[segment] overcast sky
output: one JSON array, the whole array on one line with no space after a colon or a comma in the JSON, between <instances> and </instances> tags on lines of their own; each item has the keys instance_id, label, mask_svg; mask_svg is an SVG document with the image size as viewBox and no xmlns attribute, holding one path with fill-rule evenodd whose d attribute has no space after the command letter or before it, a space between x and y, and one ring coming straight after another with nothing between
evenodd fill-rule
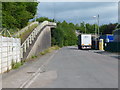
<instances>
[{"instance_id":1,"label":"overcast sky","mask_svg":"<svg viewBox=\"0 0 120 90\"><path fill-rule=\"evenodd\" d=\"M118 22L118 3L116 2L41 2L40 4L39 2L38 9L38 17L43 17L43 16L53 19L53 18L58 21L61 21L66 20L67 22L71 22L77 24L75 23L80 23L84 21L84 22L93 24L94 23L96 22L96 19L92 17L95 16L97 16L99 13L100 17L100 24L103 24L114 23Z\"/></svg>"}]
</instances>

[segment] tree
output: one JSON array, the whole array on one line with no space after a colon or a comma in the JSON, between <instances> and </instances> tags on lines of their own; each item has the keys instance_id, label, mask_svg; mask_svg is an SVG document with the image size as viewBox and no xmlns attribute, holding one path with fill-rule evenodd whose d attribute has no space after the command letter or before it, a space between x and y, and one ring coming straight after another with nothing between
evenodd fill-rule
<instances>
[{"instance_id":1,"label":"tree","mask_svg":"<svg viewBox=\"0 0 120 90\"><path fill-rule=\"evenodd\" d=\"M36 20L41 23L42 22L46 20L52 22L55 20L51 19L50 19L46 17L41 17Z\"/></svg>"},{"instance_id":2,"label":"tree","mask_svg":"<svg viewBox=\"0 0 120 90\"><path fill-rule=\"evenodd\" d=\"M36 13L38 3L36 2L3 2L2 5L2 24L3 28L7 28L10 29L12 28L13 29L18 28L20 29L26 26L30 18L31 19L32 19Z\"/></svg>"},{"instance_id":3,"label":"tree","mask_svg":"<svg viewBox=\"0 0 120 90\"><path fill-rule=\"evenodd\" d=\"M113 24L111 23L109 24L107 26L107 24L100 26L100 32L103 34L112 34L113 32L113 30L117 29L115 28L117 25L117 23Z\"/></svg>"},{"instance_id":4,"label":"tree","mask_svg":"<svg viewBox=\"0 0 120 90\"><path fill-rule=\"evenodd\" d=\"M68 23L65 21L61 22L63 23L59 22L57 24L57 29L56 27L53 31L52 29L52 45L57 45L61 47L63 46L67 46L76 45L77 41L77 38L75 32L75 27L73 23Z\"/></svg>"}]
</instances>

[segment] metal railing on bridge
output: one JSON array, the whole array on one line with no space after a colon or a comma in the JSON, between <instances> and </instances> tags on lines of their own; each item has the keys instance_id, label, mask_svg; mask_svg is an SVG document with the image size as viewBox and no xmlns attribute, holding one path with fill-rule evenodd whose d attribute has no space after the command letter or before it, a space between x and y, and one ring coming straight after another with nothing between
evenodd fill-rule
<instances>
[{"instance_id":1,"label":"metal railing on bridge","mask_svg":"<svg viewBox=\"0 0 120 90\"><path fill-rule=\"evenodd\" d=\"M49 26L53 27L54 26L55 28L56 24L57 23L45 21L43 23L39 23L41 24L37 26L28 37L24 42L23 44L22 42L21 49L21 58L23 58L23 53L26 53L27 49L29 49L30 45L32 44L35 39L35 37L36 39L38 34L45 26Z\"/></svg>"}]
</instances>

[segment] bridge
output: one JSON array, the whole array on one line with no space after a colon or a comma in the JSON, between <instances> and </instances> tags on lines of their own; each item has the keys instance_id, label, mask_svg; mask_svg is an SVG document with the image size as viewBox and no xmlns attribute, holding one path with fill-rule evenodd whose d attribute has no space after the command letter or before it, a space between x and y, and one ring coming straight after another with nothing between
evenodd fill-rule
<instances>
[{"instance_id":1,"label":"bridge","mask_svg":"<svg viewBox=\"0 0 120 90\"><path fill-rule=\"evenodd\" d=\"M24 59L28 59L32 57L33 56L37 55L42 51L46 49L51 46L51 28L55 28L56 27L56 23L47 21L43 21L45 22L40 23L32 32L24 42L22 43L21 48L21 57L24 61Z\"/></svg>"},{"instance_id":2,"label":"bridge","mask_svg":"<svg viewBox=\"0 0 120 90\"><path fill-rule=\"evenodd\" d=\"M28 36L24 41L25 42L21 42L20 38L6 37L0 36L0 73L1 73L11 70L12 68L13 62L14 64L16 63L20 63L18 62L23 61L27 59L31 59L32 56L37 56L38 54L51 46L51 28L55 28L56 27L56 23L52 22L45 21L41 23L35 22L33 23L21 30L17 33L15 35L19 36L21 34L26 32L26 30L28 30L30 25L32 26L33 24L37 24L37 27L35 28L34 29Z\"/></svg>"},{"instance_id":3,"label":"bridge","mask_svg":"<svg viewBox=\"0 0 120 90\"><path fill-rule=\"evenodd\" d=\"M19 70L14 70L8 73L3 74L2 79L2 87L5 88L77 88L105 88L118 88L118 55L111 53L103 51L95 50L78 50L76 46L68 46L64 47L60 48L62 49L57 50L37 59L38 60L30 61L33 63L27 63L23 65L24 66L18 69ZM43 23L39 24L22 44L20 48L21 48L21 60L28 59L35 55L51 46L51 28L55 28L56 27L56 23L45 21ZM4 43L0 43L0 49L2 44ZM16 51L14 55L15 56L16 55ZM0 38L1 39L0 41L4 40ZM7 49L9 50L8 46ZM1 60L4 61L6 60Z\"/></svg>"}]
</instances>

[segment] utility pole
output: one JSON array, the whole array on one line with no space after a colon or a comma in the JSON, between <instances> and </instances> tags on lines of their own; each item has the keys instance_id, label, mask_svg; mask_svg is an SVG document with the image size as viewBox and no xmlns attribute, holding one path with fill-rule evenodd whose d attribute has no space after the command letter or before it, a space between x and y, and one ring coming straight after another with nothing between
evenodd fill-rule
<instances>
[{"instance_id":1,"label":"utility pole","mask_svg":"<svg viewBox=\"0 0 120 90\"><path fill-rule=\"evenodd\" d=\"M96 23L97 25L96 20L96 16L93 16L94 19L95 17L95 49L97 49L97 28Z\"/></svg>"},{"instance_id":2,"label":"utility pole","mask_svg":"<svg viewBox=\"0 0 120 90\"><path fill-rule=\"evenodd\" d=\"M99 28L99 13L97 18L98 24L98 38L100 33Z\"/></svg>"},{"instance_id":3,"label":"utility pole","mask_svg":"<svg viewBox=\"0 0 120 90\"><path fill-rule=\"evenodd\" d=\"M97 49L97 25L95 23L95 49Z\"/></svg>"},{"instance_id":4,"label":"utility pole","mask_svg":"<svg viewBox=\"0 0 120 90\"><path fill-rule=\"evenodd\" d=\"M85 31L85 35L86 33L86 23L84 23Z\"/></svg>"}]
</instances>

